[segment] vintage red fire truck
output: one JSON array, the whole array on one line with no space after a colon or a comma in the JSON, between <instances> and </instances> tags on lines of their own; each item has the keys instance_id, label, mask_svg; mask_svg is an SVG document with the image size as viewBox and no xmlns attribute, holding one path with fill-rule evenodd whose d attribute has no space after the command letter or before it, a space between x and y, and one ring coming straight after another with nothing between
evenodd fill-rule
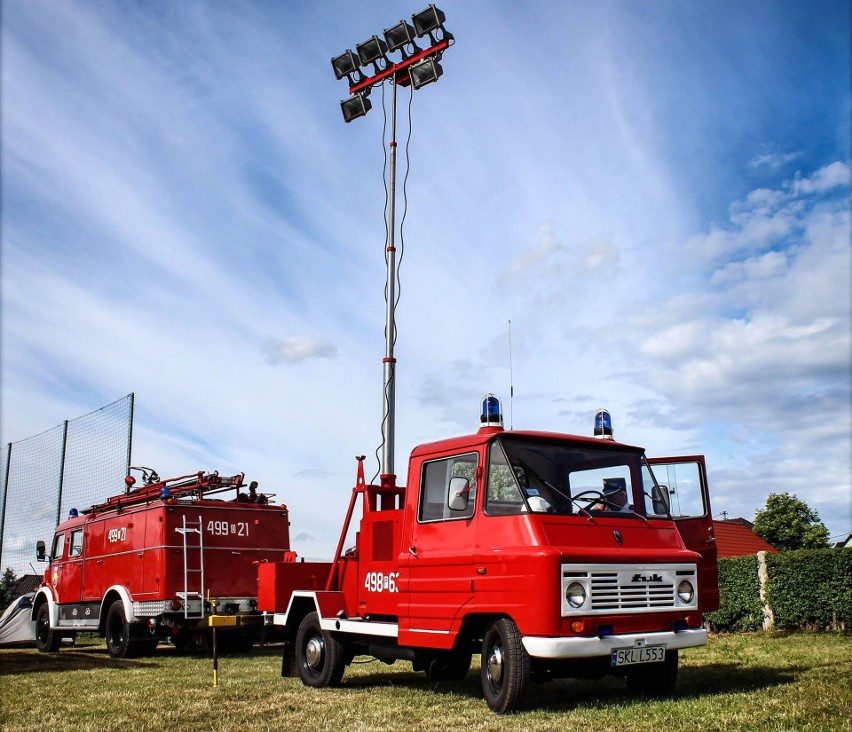
<instances>
[{"instance_id":1,"label":"vintage red fire truck","mask_svg":"<svg viewBox=\"0 0 852 732\"><path fill-rule=\"evenodd\" d=\"M411 453L406 487L396 485L392 475L383 475L379 485L366 485L361 457L356 482L333 562L270 562L259 566L258 608L271 614L286 638L281 675L298 676L307 686L336 686L354 657L367 654L386 661L407 660L433 680L462 678L469 670L473 653L479 653L483 694L490 708L501 714L520 706L528 680L621 675L635 692L669 694L675 685L679 650L707 643L701 613L718 607L717 561L703 456L649 460L641 449L614 441L608 412L599 411L595 437L503 429L498 398L486 395L479 430L474 434L419 446ZM362 512L353 549L343 549L358 502Z\"/></svg>"},{"instance_id":2,"label":"vintage red fire truck","mask_svg":"<svg viewBox=\"0 0 852 732\"><path fill-rule=\"evenodd\" d=\"M153 471L146 471L146 485L134 488L135 478L127 476L127 491L81 513L72 509L70 517L56 528L48 557L43 542L38 542L37 557L50 562L33 603L37 647L43 651L57 651L63 638L84 631L104 635L110 656L122 658L151 654L161 639L169 638L178 649L187 649L199 642L215 621L229 632L220 635L222 648L237 650L250 646L262 629L262 618L257 609L257 564L277 560L290 549L287 506L271 504L269 495L256 492L256 483L245 489L243 473L230 477L204 472L161 481Z\"/></svg>"}]
</instances>

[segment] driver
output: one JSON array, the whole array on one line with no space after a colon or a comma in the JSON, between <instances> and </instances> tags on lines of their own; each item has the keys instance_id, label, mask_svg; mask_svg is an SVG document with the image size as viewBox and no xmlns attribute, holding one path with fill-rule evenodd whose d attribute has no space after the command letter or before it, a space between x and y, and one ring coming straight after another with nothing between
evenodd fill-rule
<instances>
[{"instance_id":1,"label":"driver","mask_svg":"<svg viewBox=\"0 0 852 732\"><path fill-rule=\"evenodd\" d=\"M606 502L600 502L593 507L598 510L613 511L629 511L634 509L628 502L626 483L625 478L605 478L603 481L603 486L602 495Z\"/></svg>"}]
</instances>

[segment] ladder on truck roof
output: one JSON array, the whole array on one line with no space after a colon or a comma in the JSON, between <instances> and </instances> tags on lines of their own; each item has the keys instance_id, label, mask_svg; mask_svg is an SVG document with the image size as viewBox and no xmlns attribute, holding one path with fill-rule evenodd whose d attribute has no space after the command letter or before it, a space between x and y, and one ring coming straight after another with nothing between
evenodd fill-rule
<instances>
[{"instance_id":1,"label":"ladder on truck roof","mask_svg":"<svg viewBox=\"0 0 852 732\"><path fill-rule=\"evenodd\" d=\"M183 565L184 587L183 591L176 594L184 601L184 619L201 619L205 618L204 593L205 584L204 571L203 520L201 516L195 521L188 521L184 513L182 526L175 529L183 538ZM191 539L197 534L197 543L192 543ZM197 563L193 562L194 554L197 555Z\"/></svg>"}]
</instances>

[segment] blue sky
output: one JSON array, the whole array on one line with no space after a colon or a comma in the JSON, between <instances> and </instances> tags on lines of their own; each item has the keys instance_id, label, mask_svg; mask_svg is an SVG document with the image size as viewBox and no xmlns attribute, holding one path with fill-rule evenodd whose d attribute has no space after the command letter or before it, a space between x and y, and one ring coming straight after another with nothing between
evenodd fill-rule
<instances>
[{"instance_id":1,"label":"blue sky","mask_svg":"<svg viewBox=\"0 0 852 732\"><path fill-rule=\"evenodd\" d=\"M397 473L416 443L475 430L481 394L494 390L509 408L508 320L512 321L514 427L589 433L597 406L610 408L618 438L656 454L706 454L715 514L752 518L771 492L793 492L818 511L833 536L852 532L852 382L850 202L850 14L848 2L577 2L453 0L441 4L457 43L443 57L444 77L414 94L397 349ZM332 553L355 474L354 455L372 455L380 442L384 267L382 89L374 89L370 114L345 126L338 104L348 91L331 73L330 58L423 7L382 2L96 2L3 0L2 10L2 443L25 438L135 391L137 397L133 460L170 476L198 470L243 471L290 506L295 549L316 558ZM409 90L400 90L400 152L408 135Z\"/></svg>"}]
</instances>

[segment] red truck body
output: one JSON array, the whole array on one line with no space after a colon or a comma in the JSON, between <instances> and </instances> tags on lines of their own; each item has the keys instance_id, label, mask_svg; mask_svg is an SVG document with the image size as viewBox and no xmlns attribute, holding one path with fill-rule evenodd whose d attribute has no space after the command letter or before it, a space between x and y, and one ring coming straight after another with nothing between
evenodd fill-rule
<instances>
[{"instance_id":1,"label":"red truck body","mask_svg":"<svg viewBox=\"0 0 852 732\"><path fill-rule=\"evenodd\" d=\"M96 631L106 636L108 649L116 658L152 652L160 639L169 638L179 647L189 647L208 626L211 613L231 617L233 625L242 627L225 639L246 646L253 638L252 623L259 628L261 618L257 610L257 564L277 560L290 549L287 507L268 503L267 496L241 493L243 475L228 478L201 473L167 481L158 481L117 496L61 523L55 531L43 584L33 603L33 619L37 621L37 645L43 650L55 650L62 637L78 631Z\"/></svg>"},{"instance_id":2,"label":"red truck body","mask_svg":"<svg viewBox=\"0 0 852 732\"><path fill-rule=\"evenodd\" d=\"M259 609L271 613L286 637L282 674L299 675L308 686L327 686L340 682L345 666L357 655L409 660L432 679L459 678L468 671L473 653L480 651L484 694L490 707L500 713L519 706L527 678L618 674L638 691L667 693L675 685L678 650L707 643L701 612L718 608L717 562L703 456L647 460L639 447L574 435L510 431L488 425L475 434L420 446L410 454L407 488L396 486L389 475L378 485L365 485L362 462L334 562L326 563L268 563L259 567ZM614 482L626 488L630 506L605 505L606 486ZM359 501L362 509L354 548L343 551L343 543Z\"/></svg>"}]
</instances>

